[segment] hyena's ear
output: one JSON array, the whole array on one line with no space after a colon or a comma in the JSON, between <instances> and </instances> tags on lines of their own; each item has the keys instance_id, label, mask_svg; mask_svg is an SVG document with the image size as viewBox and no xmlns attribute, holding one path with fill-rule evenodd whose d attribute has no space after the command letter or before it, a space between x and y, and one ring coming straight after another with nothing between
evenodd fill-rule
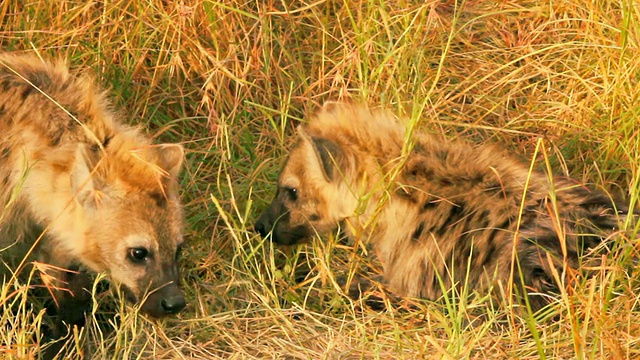
<instances>
[{"instance_id":1,"label":"hyena's ear","mask_svg":"<svg viewBox=\"0 0 640 360\"><path fill-rule=\"evenodd\" d=\"M160 165L170 176L173 179L177 178L181 169L184 157L184 148L179 144L161 144L157 146L160 161Z\"/></svg>"},{"instance_id":2,"label":"hyena's ear","mask_svg":"<svg viewBox=\"0 0 640 360\"><path fill-rule=\"evenodd\" d=\"M72 194L75 195L76 200L85 207L90 207L95 206L95 190L94 183L92 178L90 165L86 155L86 150L84 145L79 145L76 150L70 181Z\"/></svg>"},{"instance_id":3,"label":"hyena's ear","mask_svg":"<svg viewBox=\"0 0 640 360\"><path fill-rule=\"evenodd\" d=\"M342 149L335 143L327 139L309 135L302 126L298 126L298 132L302 139L310 143L321 166L323 174L327 181L331 182L335 178L335 174L341 166L343 155Z\"/></svg>"},{"instance_id":4,"label":"hyena's ear","mask_svg":"<svg viewBox=\"0 0 640 360\"><path fill-rule=\"evenodd\" d=\"M339 108L345 105L345 103L344 102L330 100L328 101L324 102L319 112L322 113L330 113L334 112Z\"/></svg>"}]
</instances>

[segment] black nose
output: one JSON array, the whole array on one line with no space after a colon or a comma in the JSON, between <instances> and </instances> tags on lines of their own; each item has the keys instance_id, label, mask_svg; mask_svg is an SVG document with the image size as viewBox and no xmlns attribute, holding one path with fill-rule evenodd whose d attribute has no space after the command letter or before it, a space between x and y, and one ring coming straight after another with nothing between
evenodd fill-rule
<instances>
[{"instance_id":1,"label":"black nose","mask_svg":"<svg viewBox=\"0 0 640 360\"><path fill-rule=\"evenodd\" d=\"M161 301L161 305L165 314L174 314L180 312L186 305L186 301L183 295L175 295L170 297L166 298Z\"/></svg>"},{"instance_id":2,"label":"black nose","mask_svg":"<svg viewBox=\"0 0 640 360\"><path fill-rule=\"evenodd\" d=\"M259 220L258 220L254 227L254 230L262 236L263 238L267 236L270 230L265 221Z\"/></svg>"}]
</instances>

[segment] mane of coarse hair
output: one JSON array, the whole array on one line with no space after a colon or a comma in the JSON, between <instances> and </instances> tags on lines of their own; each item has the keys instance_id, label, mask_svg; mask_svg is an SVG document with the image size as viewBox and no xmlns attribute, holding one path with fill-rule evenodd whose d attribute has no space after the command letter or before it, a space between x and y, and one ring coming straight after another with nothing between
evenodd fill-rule
<instances>
[{"instance_id":1,"label":"mane of coarse hair","mask_svg":"<svg viewBox=\"0 0 640 360\"><path fill-rule=\"evenodd\" d=\"M32 93L46 98L40 106L47 111L57 113L65 112L75 119L77 123L82 125L83 130L68 128L65 135L74 133L72 142L79 141L80 138L85 138L97 145L102 143L104 139L110 136L116 126L114 122L115 117L113 107L109 99L107 92L95 83L92 76L84 69L70 70L65 58L56 58L44 60L32 54L0 53L0 82L5 86L12 86L20 91L23 98ZM36 122L40 121L43 128L51 121L45 116L31 119ZM5 105L5 111L17 111L21 108L17 104ZM59 139L54 142L60 141L64 142L64 139Z\"/></svg>"},{"instance_id":2,"label":"mane of coarse hair","mask_svg":"<svg viewBox=\"0 0 640 360\"><path fill-rule=\"evenodd\" d=\"M388 159L399 155L403 145L406 125L404 120L397 117L391 112L380 109L369 109L365 105L345 102L326 102L317 113L311 117L306 127L307 132L314 136L330 140L342 147L370 154L381 159Z\"/></svg>"}]
</instances>

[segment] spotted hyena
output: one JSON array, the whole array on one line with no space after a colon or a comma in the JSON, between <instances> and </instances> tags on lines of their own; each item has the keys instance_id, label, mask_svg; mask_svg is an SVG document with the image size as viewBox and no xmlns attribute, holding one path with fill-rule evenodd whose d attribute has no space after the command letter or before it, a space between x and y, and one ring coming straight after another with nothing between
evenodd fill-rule
<instances>
[{"instance_id":1,"label":"spotted hyena","mask_svg":"<svg viewBox=\"0 0 640 360\"><path fill-rule=\"evenodd\" d=\"M182 233L183 222L176 180L182 164L184 151L179 144L152 144L150 139L134 128L119 123L105 95L88 76L73 73L61 62L46 62L31 56L0 53L0 240L1 258L0 281L9 281L25 250L32 248L40 269L46 269L45 283L54 289L55 302L59 308L59 323L80 324L91 298L85 289L88 272L105 272L112 283L120 285L126 298L134 302L142 302L141 309L154 317L178 312L185 307L185 299L178 286L179 278L176 257L183 240Z\"/></svg>"},{"instance_id":2,"label":"spotted hyena","mask_svg":"<svg viewBox=\"0 0 640 360\"><path fill-rule=\"evenodd\" d=\"M551 179L544 172L529 171L529 165L494 147L447 141L427 134L413 134L413 147L407 152L407 123L384 111L373 111L359 105L329 102L303 126L298 128L298 142L292 150L280 175L275 198L254 226L260 234L279 244L294 244L333 230L339 225L352 237L369 238L383 264L385 280L393 291L405 296L432 299L442 297L444 289L458 288L466 283L469 290L485 290L497 281L531 293L548 294L558 290L555 274L564 274L562 269L577 269L582 255L601 245L602 237L616 229L619 215L628 209L614 202L609 197L566 178ZM538 309L546 303L546 295L529 296L533 308Z\"/></svg>"}]
</instances>

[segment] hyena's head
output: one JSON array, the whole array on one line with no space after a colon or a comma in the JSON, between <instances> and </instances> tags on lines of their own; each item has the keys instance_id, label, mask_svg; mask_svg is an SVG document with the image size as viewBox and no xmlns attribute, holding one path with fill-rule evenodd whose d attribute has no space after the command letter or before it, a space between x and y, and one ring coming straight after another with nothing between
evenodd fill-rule
<instances>
[{"instance_id":1,"label":"hyena's head","mask_svg":"<svg viewBox=\"0 0 640 360\"><path fill-rule=\"evenodd\" d=\"M271 236L272 241L278 244L289 245L307 241L316 234L323 234L335 229L339 222L353 212L353 201L345 182L346 161L345 150L334 141L308 131L302 127L298 127L298 141L290 153L279 177L277 191L274 199L255 224L255 230L263 237Z\"/></svg>"},{"instance_id":2,"label":"hyena's head","mask_svg":"<svg viewBox=\"0 0 640 360\"><path fill-rule=\"evenodd\" d=\"M183 241L183 216L177 193L178 189L177 178L182 164L184 152L182 146L175 144L152 145L135 131L124 131L104 140L102 147L81 145L77 150L71 178L71 185L77 206L76 215L85 224L82 254L75 254L76 261L96 272L106 272L113 283L121 288L129 301L141 303L141 310L156 317L179 312L185 307L185 299L179 287L179 273L176 261Z\"/></svg>"}]
</instances>

